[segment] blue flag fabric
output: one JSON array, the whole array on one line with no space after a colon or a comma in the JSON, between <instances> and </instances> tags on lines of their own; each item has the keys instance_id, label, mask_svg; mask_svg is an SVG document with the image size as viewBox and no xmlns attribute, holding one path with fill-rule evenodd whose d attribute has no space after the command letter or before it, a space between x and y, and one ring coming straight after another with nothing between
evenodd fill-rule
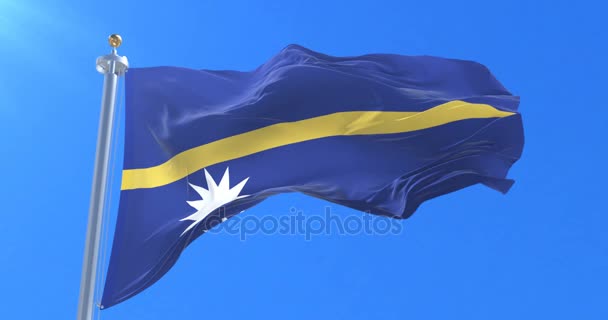
<instances>
[{"instance_id":1,"label":"blue flag fabric","mask_svg":"<svg viewBox=\"0 0 608 320\"><path fill-rule=\"evenodd\" d=\"M126 75L126 122L124 163L119 210L108 272L102 299L103 308L107 308L133 296L153 284L169 270L187 245L210 228L275 194L298 192L352 208L398 219L407 218L426 200L479 183L505 193L514 182L506 178L509 169L520 157L523 146L522 120L518 112L519 98L510 94L483 65L474 62L433 57L377 54L354 57L332 57L291 44L263 65L251 72L195 70L173 67L133 68Z\"/></svg>"}]
</instances>

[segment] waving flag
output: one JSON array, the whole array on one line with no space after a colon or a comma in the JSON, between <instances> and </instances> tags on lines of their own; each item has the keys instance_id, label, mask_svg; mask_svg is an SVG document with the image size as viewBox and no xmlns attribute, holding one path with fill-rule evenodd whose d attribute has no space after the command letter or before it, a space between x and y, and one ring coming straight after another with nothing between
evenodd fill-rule
<instances>
[{"instance_id":1,"label":"waving flag","mask_svg":"<svg viewBox=\"0 0 608 320\"><path fill-rule=\"evenodd\" d=\"M509 168L519 159L523 146L522 120L517 111L519 99L508 92L484 66L474 62L433 57L379 54L354 57L333 57L292 45L252 72L193 70L173 67L131 68L126 77L126 123L125 154L119 213L102 304L106 308L125 300L150 286L169 270L187 245L210 228L275 194L289 192L299 192L351 208L400 219L408 217L426 200L479 183L505 193L514 182L506 178Z\"/></svg>"}]
</instances>

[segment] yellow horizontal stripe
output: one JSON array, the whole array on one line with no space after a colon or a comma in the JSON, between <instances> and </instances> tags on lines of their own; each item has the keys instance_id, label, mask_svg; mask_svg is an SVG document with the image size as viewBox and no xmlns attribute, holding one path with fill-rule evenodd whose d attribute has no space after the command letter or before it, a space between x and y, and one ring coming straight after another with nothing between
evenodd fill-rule
<instances>
[{"instance_id":1,"label":"yellow horizontal stripe","mask_svg":"<svg viewBox=\"0 0 608 320\"><path fill-rule=\"evenodd\" d=\"M335 113L298 121L280 123L225 138L181 152L162 164L147 168L123 170L122 184L121 189L126 190L157 187L169 184L185 177L189 174L215 164L243 157L267 150L300 142L328 137L362 135L402 133L434 127L460 120L483 118L497 118L510 116L514 113L501 111L487 104L476 104L459 101L452 101L421 112L352 111Z\"/></svg>"}]
</instances>

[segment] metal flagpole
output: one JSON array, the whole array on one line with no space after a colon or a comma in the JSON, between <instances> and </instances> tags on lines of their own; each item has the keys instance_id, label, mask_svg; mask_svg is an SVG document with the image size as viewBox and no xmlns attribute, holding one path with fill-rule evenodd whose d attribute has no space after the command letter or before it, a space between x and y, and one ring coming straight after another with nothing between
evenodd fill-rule
<instances>
[{"instance_id":1,"label":"metal flagpole","mask_svg":"<svg viewBox=\"0 0 608 320\"><path fill-rule=\"evenodd\" d=\"M119 56L116 49L123 42L119 35L114 34L109 37L109 42L112 47L112 53L99 57L96 62L97 70L104 75L104 82L99 125L91 195L84 255L81 280L77 320L93 320L94 301L95 282L97 271L99 247L101 235L102 218L106 193L109 160L118 78L126 73L128 66L128 61L126 57Z\"/></svg>"}]
</instances>

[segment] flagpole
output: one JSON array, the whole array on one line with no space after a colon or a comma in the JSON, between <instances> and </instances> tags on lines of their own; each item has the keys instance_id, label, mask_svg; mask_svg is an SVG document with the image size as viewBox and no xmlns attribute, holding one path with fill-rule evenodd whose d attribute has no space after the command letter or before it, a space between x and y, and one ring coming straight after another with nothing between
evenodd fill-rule
<instances>
[{"instance_id":1,"label":"flagpole","mask_svg":"<svg viewBox=\"0 0 608 320\"><path fill-rule=\"evenodd\" d=\"M118 78L126 73L128 66L128 58L117 55L117 49L123 41L119 35L114 34L109 37L109 42L112 49L110 54L99 57L96 62L97 70L104 75L104 82L100 116L92 187L82 271L77 320L92 320L94 309L94 299L95 283L97 272L99 249L101 234L102 219L104 208L104 201L106 197L106 191L111 143Z\"/></svg>"}]
</instances>

